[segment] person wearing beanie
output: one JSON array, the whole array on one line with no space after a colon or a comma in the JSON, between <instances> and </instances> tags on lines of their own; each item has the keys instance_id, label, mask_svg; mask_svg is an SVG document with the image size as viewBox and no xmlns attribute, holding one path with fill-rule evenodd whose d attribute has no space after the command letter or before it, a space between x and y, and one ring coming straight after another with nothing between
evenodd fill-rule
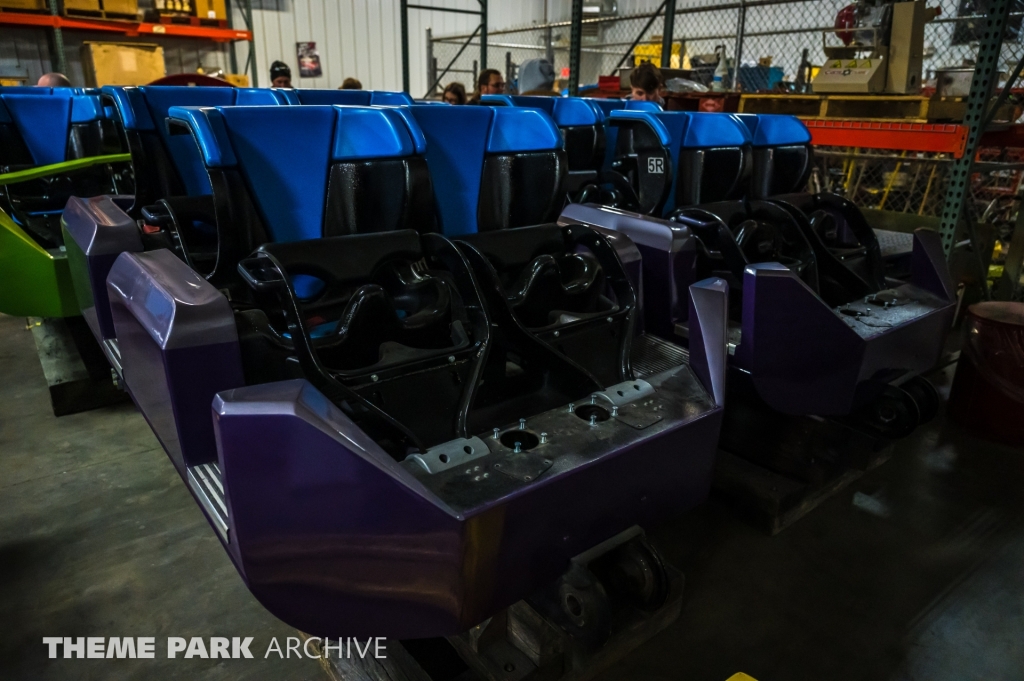
<instances>
[{"instance_id":1,"label":"person wearing beanie","mask_svg":"<svg viewBox=\"0 0 1024 681\"><path fill-rule=\"evenodd\" d=\"M519 93L525 95L558 95L554 90L555 76L554 68L548 60L541 58L524 61L519 69Z\"/></svg>"},{"instance_id":2,"label":"person wearing beanie","mask_svg":"<svg viewBox=\"0 0 1024 681\"><path fill-rule=\"evenodd\" d=\"M291 71L288 65L281 61L274 61L270 68L271 87L278 88L288 88L292 87L291 80Z\"/></svg>"}]
</instances>

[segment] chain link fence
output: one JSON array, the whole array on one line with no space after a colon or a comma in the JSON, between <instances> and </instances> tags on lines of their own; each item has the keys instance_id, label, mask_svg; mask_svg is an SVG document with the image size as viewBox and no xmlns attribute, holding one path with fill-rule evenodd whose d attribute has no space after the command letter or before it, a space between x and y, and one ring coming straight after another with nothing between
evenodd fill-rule
<instances>
[{"instance_id":1,"label":"chain link fence","mask_svg":"<svg viewBox=\"0 0 1024 681\"><path fill-rule=\"evenodd\" d=\"M794 81L806 49L809 64L820 65L824 62L823 40L839 44L834 32L835 16L851 0L678 0L673 39L682 46L683 65L698 66L701 55L711 55L721 46L739 73L731 73L745 91L771 89L778 80ZM583 19L580 74L580 86L596 83L600 75L613 75L620 65L632 65L632 57L659 53L664 24L663 14L650 12L626 16L600 16ZM971 65L977 49L977 22L986 3L982 0L940 0L928 3L941 9L937 18L925 26L924 78L933 78L935 69ZM554 64L556 75L568 79L570 23L564 22L488 31L488 64L505 72L514 81L516 67L528 59L546 57ZM438 89L455 80L463 82L470 91L479 67L479 40L466 35L428 36L428 82L441 81ZM1024 0L1014 0L1000 67L1007 74L1024 54L1021 38ZM758 64L770 59L770 67ZM714 67L708 67L708 79Z\"/></svg>"},{"instance_id":2,"label":"chain link fence","mask_svg":"<svg viewBox=\"0 0 1024 681\"><path fill-rule=\"evenodd\" d=\"M819 67L825 60L823 44L839 45L834 29L836 14L852 0L678 0L673 39L681 48L672 66L695 68L700 79L709 82L715 66L700 66L701 62L714 62L716 50L724 50L733 68L729 80L743 92L777 90L776 82L795 81L805 57L808 64ZM862 208L940 220L953 161L951 155L904 151L816 147L812 189L836 192ZM601 75L615 75L620 66L632 66L636 57L660 60L664 14L650 12L627 16L601 16L583 20L579 84L595 84ZM981 148L972 177L966 216L985 226L994 239L994 272L998 271L1016 221L1018 198L1024 190L1024 149ZM932 0L927 5L940 7L940 14L925 26L923 76L927 85L941 68L973 66L986 0ZM543 56L553 63L557 77L568 80L570 22L489 31L489 65L503 71L509 85L514 85L518 64ZM437 92L452 80L461 80L471 92L478 66L479 42L468 35L429 37L428 82L440 82ZM1005 80L1024 55L1022 21L1024 17L1024 0L1014 0L998 66Z\"/></svg>"}]
</instances>

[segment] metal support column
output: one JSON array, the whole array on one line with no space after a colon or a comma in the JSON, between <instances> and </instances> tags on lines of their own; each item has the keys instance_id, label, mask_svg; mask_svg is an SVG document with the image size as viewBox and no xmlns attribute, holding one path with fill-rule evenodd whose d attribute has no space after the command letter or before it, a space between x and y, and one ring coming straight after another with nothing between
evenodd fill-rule
<instances>
[{"instance_id":1,"label":"metal support column","mask_svg":"<svg viewBox=\"0 0 1024 681\"><path fill-rule=\"evenodd\" d=\"M59 26L54 26L52 30L53 54L52 63L54 70L62 74L67 75L67 64L64 44L62 30ZM58 0L49 0L50 11L53 16L59 16L60 12L59 4Z\"/></svg>"},{"instance_id":2,"label":"metal support column","mask_svg":"<svg viewBox=\"0 0 1024 681\"><path fill-rule=\"evenodd\" d=\"M436 82L437 73L436 72L436 60L433 51L433 47L432 28L426 28L426 54L427 82L433 84ZM436 86L432 86L430 90L425 94L428 99L436 93Z\"/></svg>"},{"instance_id":3,"label":"metal support column","mask_svg":"<svg viewBox=\"0 0 1024 681\"><path fill-rule=\"evenodd\" d=\"M400 0L400 20L402 67L402 86L404 92L409 93L410 89L409 54L408 19L408 4L407 0Z\"/></svg>"},{"instance_id":4,"label":"metal support column","mask_svg":"<svg viewBox=\"0 0 1024 681\"><path fill-rule=\"evenodd\" d=\"M483 70L487 69L488 60L487 56L488 44L488 0L478 0L481 8L480 15L481 15L480 32L480 69Z\"/></svg>"},{"instance_id":5,"label":"metal support column","mask_svg":"<svg viewBox=\"0 0 1024 681\"><path fill-rule=\"evenodd\" d=\"M582 30L583 0L572 0L569 65L569 96L578 96L580 76L580 62Z\"/></svg>"},{"instance_id":6,"label":"metal support column","mask_svg":"<svg viewBox=\"0 0 1024 681\"><path fill-rule=\"evenodd\" d=\"M671 57L674 32L674 24L676 5L676 0L667 0L665 7L664 23L661 58L661 68L671 68ZM682 65L680 62L680 69Z\"/></svg>"},{"instance_id":7,"label":"metal support column","mask_svg":"<svg viewBox=\"0 0 1024 681\"><path fill-rule=\"evenodd\" d=\"M985 27L977 32L982 36L976 61L976 67L969 94L964 124L969 128L964 155L954 162L948 177L947 197L943 209L940 231L944 252L948 258L960 231L961 221L966 220L967 232L980 263L983 254L977 252L973 215L969 210L965 220L965 207L970 191L970 179L977 149L987 115L986 108L991 96L994 81L998 76L1000 52L1011 4L1010 0L995 0L989 4L989 12L983 22ZM987 278L987 272L979 272L983 285Z\"/></svg>"},{"instance_id":8,"label":"metal support column","mask_svg":"<svg viewBox=\"0 0 1024 681\"><path fill-rule=\"evenodd\" d=\"M254 40L248 40L248 52L242 74L247 74L251 71L251 87L258 87L258 78L255 60ZM253 31L252 5L250 0L235 0L235 7L241 15L246 28L251 34ZM233 73L239 73L236 51L237 41L232 41L230 48L230 66ZM233 28L233 13L229 4L228 11L228 26Z\"/></svg>"},{"instance_id":9,"label":"metal support column","mask_svg":"<svg viewBox=\"0 0 1024 681\"><path fill-rule=\"evenodd\" d=\"M734 64L733 77L731 86L735 91L739 82L739 75L742 62L743 45L744 39L746 15L747 9L746 4L746 0L741 0L740 5L738 9L737 22L736 38L734 50Z\"/></svg>"},{"instance_id":10,"label":"metal support column","mask_svg":"<svg viewBox=\"0 0 1024 681\"><path fill-rule=\"evenodd\" d=\"M464 51L471 43L473 39L480 35L480 60L481 68L486 68L487 60L487 38L488 0L478 0L480 11L466 9L414 4L409 4L408 0L400 0L401 40L401 51L403 82L403 87L406 92L410 92L409 67L408 14L409 9L475 15L480 17L480 23L445 69L434 78L428 78L430 85L425 97L433 93L439 82L449 71ZM434 61L432 57L433 42L428 28L428 73Z\"/></svg>"}]
</instances>

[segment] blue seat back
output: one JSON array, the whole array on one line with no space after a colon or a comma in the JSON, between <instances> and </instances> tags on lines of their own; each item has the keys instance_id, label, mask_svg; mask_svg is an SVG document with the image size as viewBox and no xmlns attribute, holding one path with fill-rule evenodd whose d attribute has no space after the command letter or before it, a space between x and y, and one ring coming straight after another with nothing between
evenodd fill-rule
<instances>
[{"instance_id":1,"label":"blue seat back","mask_svg":"<svg viewBox=\"0 0 1024 681\"><path fill-rule=\"evenodd\" d=\"M239 172L272 240L282 242L322 237L330 166L334 162L407 157L423 153L425 143L418 131L411 129L408 113L397 109L311 105L307 106L271 108L244 106L206 108L174 107L168 112L172 120L188 125L205 169L234 169Z\"/></svg>"},{"instance_id":2,"label":"blue seat back","mask_svg":"<svg viewBox=\"0 0 1024 681\"><path fill-rule=\"evenodd\" d=\"M448 107L417 105L409 109L424 134L426 145L426 157L435 191L435 203L443 233L449 237L477 232L481 192L487 190L502 191L508 188L482 187L485 162L489 156L497 156L556 151L561 150L562 140L550 117L536 110L514 107Z\"/></svg>"},{"instance_id":3,"label":"blue seat back","mask_svg":"<svg viewBox=\"0 0 1024 681\"><path fill-rule=\"evenodd\" d=\"M34 165L46 165L60 163L66 160L69 134L72 120L72 90L68 88L59 88L44 96L39 96L46 93L25 94L6 91L0 94L0 125L6 129L0 138L5 148L0 153L0 161L7 163L25 163L30 159L20 158L24 153L17 146L23 145Z\"/></svg>"}]
</instances>

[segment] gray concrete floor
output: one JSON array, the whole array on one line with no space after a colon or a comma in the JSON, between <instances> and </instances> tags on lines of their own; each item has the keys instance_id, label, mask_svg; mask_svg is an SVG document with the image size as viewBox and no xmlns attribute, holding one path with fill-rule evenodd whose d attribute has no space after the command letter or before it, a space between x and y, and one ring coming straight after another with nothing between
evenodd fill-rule
<instances>
[{"instance_id":1,"label":"gray concrete floor","mask_svg":"<svg viewBox=\"0 0 1024 681\"><path fill-rule=\"evenodd\" d=\"M57 418L51 412L47 387L26 320L0 315L0 640L0 679L211 679L267 679L289 681L326 678L314 660L261 659L272 636L282 641L296 632L267 612L248 592L209 525L141 415L130 404ZM43 636L155 636L157 657L151 660L48 659ZM167 636L253 636L253 660L166 659L164 642Z\"/></svg>"},{"instance_id":2,"label":"gray concrete floor","mask_svg":"<svg viewBox=\"0 0 1024 681\"><path fill-rule=\"evenodd\" d=\"M898 445L891 462L868 474L775 538L762 535L717 500L650 533L672 562L687 574L687 590L681 619L600 678L605 681L676 680L721 681L741 670L761 681L909 681L1018 680L1024 676L1024 454L967 436L941 418ZM42 636L222 636L255 636L253 651L260 658L271 636L281 640L295 632L269 614L248 594L224 551L142 418L128 405L55 419L50 412L45 382L24 320L0 316L0 632L0 679L325 679L312 660L47 660Z\"/></svg>"}]
</instances>

